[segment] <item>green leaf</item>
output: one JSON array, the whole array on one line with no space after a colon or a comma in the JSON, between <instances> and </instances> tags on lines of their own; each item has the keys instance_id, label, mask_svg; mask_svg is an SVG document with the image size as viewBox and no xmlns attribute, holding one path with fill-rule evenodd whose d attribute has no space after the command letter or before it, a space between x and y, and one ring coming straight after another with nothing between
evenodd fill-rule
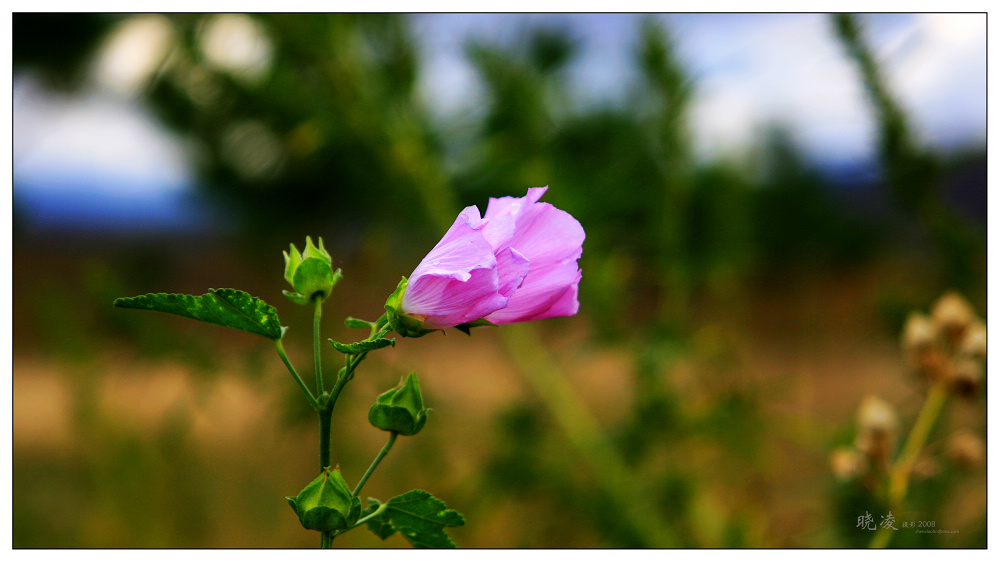
<instances>
[{"instance_id":1,"label":"green leaf","mask_svg":"<svg viewBox=\"0 0 1000 562\"><path fill-rule=\"evenodd\" d=\"M455 548L455 544L446 533L445 528L464 525L464 517L455 510L447 509L445 503L424 490L413 490L389 500L384 511L379 516L368 521L369 529L384 539L393 533L384 534L388 523L397 531L415 548Z\"/></svg>"},{"instance_id":2,"label":"green leaf","mask_svg":"<svg viewBox=\"0 0 1000 562\"><path fill-rule=\"evenodd\" d=\"M396 531L385 511L366 522L368 529L383 540L393 535ZM361 513L361 519L375 512L382 504L376 499L368 497L368 505L365 510Z\"/></svg>"},{"instance_id":3,"label":"green leaf","mask_svg":"<svg viewBox=\"0 0 1000 562\"><path fill-rule=\"evenodd\" d=\"M198 296L181 294L153 293L127 298L119 298L114 301L114 307L151 310L173 314L213 324L234 328L275 340L281 339L284 330L281 326L275 308L245 292L233 289L210 289L208 293Z\"/></svg>"},{"instance_id":4,"label":"green leaf","mask_svg":"<svg viewBox=\"0 0 1000 562\"><path fill-rule=\"evenodd\" d=\"M365 329L371 329L374 324L375 323L351 317L347 317L344 322L346 326L350 328Z\"/></svg>"},{"instance_id":5,"label":"green leaf","mask_svg":"<svg viewBox=\"0 0 1000 562\"><path fill-rule=\"evenodd\" d=\"M344 354L358 354L367 352L389 346L395 346L395 339L378 338L373 340L365 340L349 344L345 344L337 342L331 339L329 341L336 350Z\"/></svg>"}]
</instances>

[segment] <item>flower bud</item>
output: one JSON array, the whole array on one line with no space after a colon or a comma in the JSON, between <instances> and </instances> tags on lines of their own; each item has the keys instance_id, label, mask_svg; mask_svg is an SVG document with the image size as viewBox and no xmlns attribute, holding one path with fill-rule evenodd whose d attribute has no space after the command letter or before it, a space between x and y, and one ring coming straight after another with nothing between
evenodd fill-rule
<instances>
[{"instance_id":1,"label":"flower bud","mask_svg":"<svg viewBox=\"0 0 1000 562\"><path fill-rule=\"evenodd\" d=\"M976 315L972 307L964 297L953 291L947 291L935 304L931 313L932 318L938 328L952 339L953 345L958 340L970 324L976 320Z\"/></svg>"},{"instance_id":2,"label":"flower bud","mask_svg":"<svg viewBox=\"0 0 1000 562\"><path fill-rule=\"evenodd\" d=\"M342 530L354 525L360 516L361 506L360 500L354 496L341 475L339 467L332 470L328 467L313 481L302 490L297 497L285 497L297 515L302 525L308 529L329 532Z\"/></svg>"},{"instance_id":3,"label":"flower bud","mask_svg":"<svg viewBox=\"0 0 1000 562\"><path fill-rule=\"evenodd\" d=\"M369 412L369 421L374 427L387 431L397 432L402 435L413 435L420 431L426 422L426 414L431 410L423 408L423 402L418 380L413 371L397 387L386 392L379 396Z\"/></svg>"},{"instance_id":4,"label":"flower bud","mask_svg":"<svg viewBox=\"0 0 1000 562\"><path fill-rule=\"evenodd\" d=\"M285 264L285 278L296 291L282 291L286 296L295 303L304 305L310 303L315 296L323 300L328 297L334 286L342 277L340 270L334 271L332 267L332 259L323 246L322 238L319 238L319 248L313 245L311 238L307 236L305 250L300 254L294 244L290 244L290 252L284 252Z\"/></svg>"},{"instance_id":5,"label":"flower bud","mask_svg":"<svg viewBox=\"0 0 1000 562\"><path fill-rule=\"evenodd\" d=\"M867 471L868 465L867 458L857 450L851 447L838 447L832 454L830 458L831 470L838 480L850 480L858 477L862 475Z\"/></svg>"},{"instance_id":6,"label":"flower bud","mask_svg":"<svg viewBox=\"0 0 1000 562\"><path fill-rule=\"evenodd\" d=\"M968 430L963 429L955 432L948 438L946 446L946 451L949 458L959 466L966 469L971 469L979 467L985 458L985 446L982 439L974 433Z\"/></svg>"}]
</instances>

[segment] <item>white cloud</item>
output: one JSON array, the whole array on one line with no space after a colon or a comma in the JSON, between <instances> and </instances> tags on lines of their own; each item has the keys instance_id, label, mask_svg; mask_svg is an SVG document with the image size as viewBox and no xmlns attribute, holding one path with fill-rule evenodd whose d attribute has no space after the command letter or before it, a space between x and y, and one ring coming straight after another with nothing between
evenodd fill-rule
<instances>
[{"instance_id":1,"label":"white cloud","mask_svg":"<svg viewBox=\"0 0 1000 562\"><path fill-rule=\"evenodd\" d=\"M158 189L181 189L190 182L191 174L180 139L164 131L147 112L137 105L91 93L74 96L65 96L48 92L28 77L21 76L14 80L13 111L13 173L15 180L26 181L87 176L108 178L107 189L123 194L144 190L154 186Z\"/></svg>"}]
</instances>

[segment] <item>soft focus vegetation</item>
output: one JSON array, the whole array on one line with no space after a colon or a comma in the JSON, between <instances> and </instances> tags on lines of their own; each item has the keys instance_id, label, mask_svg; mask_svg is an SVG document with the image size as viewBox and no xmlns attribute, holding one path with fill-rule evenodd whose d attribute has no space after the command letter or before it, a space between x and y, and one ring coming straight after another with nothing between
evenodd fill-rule
<instances>
[{"instance_id":1,"label":"soft focus vegetation","mask_svg":"<svg viewBox=\"0 0 1000 562\"><path fill-rule=\"evenodd\" d=\"M465 48L486 93L481 109L443 122L433 119L416 95L421 60L405 15L306 15L166 15L176 41L138 93L164 124L192 142L199 196L223 213L225 226L209 232L137 237L37 230L14 216L13 545L21 547L314 547L314 533L303 530L284 500L315 477L317 429L310 411L269 345L252 337L179 319L111 308L114 298L162 291L201 294L211 288L238 287L276 306L285 324L308 327L311 316L282 297L282 250L307 235L320 236L344 276L323 314L325 336L351 342L343 316L375 318L402 275L407 275L463 207L549 184L546 200L576 216L586 229L579 317L401 341L362 367L334 415L333 457L355 482L385 440L366 420L373 398L416 367L431 414L420 436L400 439L364 492L383 499L433 482L433 492L468 521L448 534L463 547L864 547L875 533L857 527L858 517L871 512L877 525L887 505L863 478L835 478L830 455L855 441L861 398L877 394L894 407L901 422L893 447L901 447L924 402L928 384L908 365L899 341L908 313L928 310L946 289L958 290L985 318L986 280L984 154L939 155L924 149L866 45L862 21L845 15L830 19L830 38L857 67L880 131L878 177L844 187L827 178L799 153L790 133L777 125L747 150L752 158L697 162L687 112L699 86L679 63L668 29L652 18L640 28L633 62L639 77L625 103L579 109L564 71L579 47L562 29L534 29L508 45L471 41ZM927 440L925 471L914 474L900 521L930 520L956 534L922 534L900 529L891 547L986 547L985 464L953 453L955 431L985 439L985 387L970 397L951 397ZM74 89L99 42L128 16L14 15L14 71L31 71L55 88ZM267 58L233 63L213 51L209 39L224 25L241 25L267 38ZM341 547L407 546L398 536L383 542L357 530L336 540ZM289 355L308 366L309 333L287 335Z\"/></svg>"}]
</instances>

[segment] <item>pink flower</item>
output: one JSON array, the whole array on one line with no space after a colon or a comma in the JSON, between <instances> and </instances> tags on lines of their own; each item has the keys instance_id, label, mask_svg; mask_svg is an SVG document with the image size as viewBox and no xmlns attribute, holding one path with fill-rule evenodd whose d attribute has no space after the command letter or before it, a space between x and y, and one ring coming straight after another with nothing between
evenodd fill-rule
<instances>
[{"instance_id":1,"label":"pink flower","mask_svg":"<svg viewBox=\"0 0 1000 562\"><path fill-rule=\"evenodd\" d=\"M490 198L485 216L481 218L475 206L465 208L443 238L420 263L409 278L398 311L422 321L423 329L440 329L485 320L496 325L575 314L579 307L577 296L581 273L577 265L585 235L581 224L569 214L539 200L548 187L529 189L525 197Z\"/></svg>"}]
</instances>

